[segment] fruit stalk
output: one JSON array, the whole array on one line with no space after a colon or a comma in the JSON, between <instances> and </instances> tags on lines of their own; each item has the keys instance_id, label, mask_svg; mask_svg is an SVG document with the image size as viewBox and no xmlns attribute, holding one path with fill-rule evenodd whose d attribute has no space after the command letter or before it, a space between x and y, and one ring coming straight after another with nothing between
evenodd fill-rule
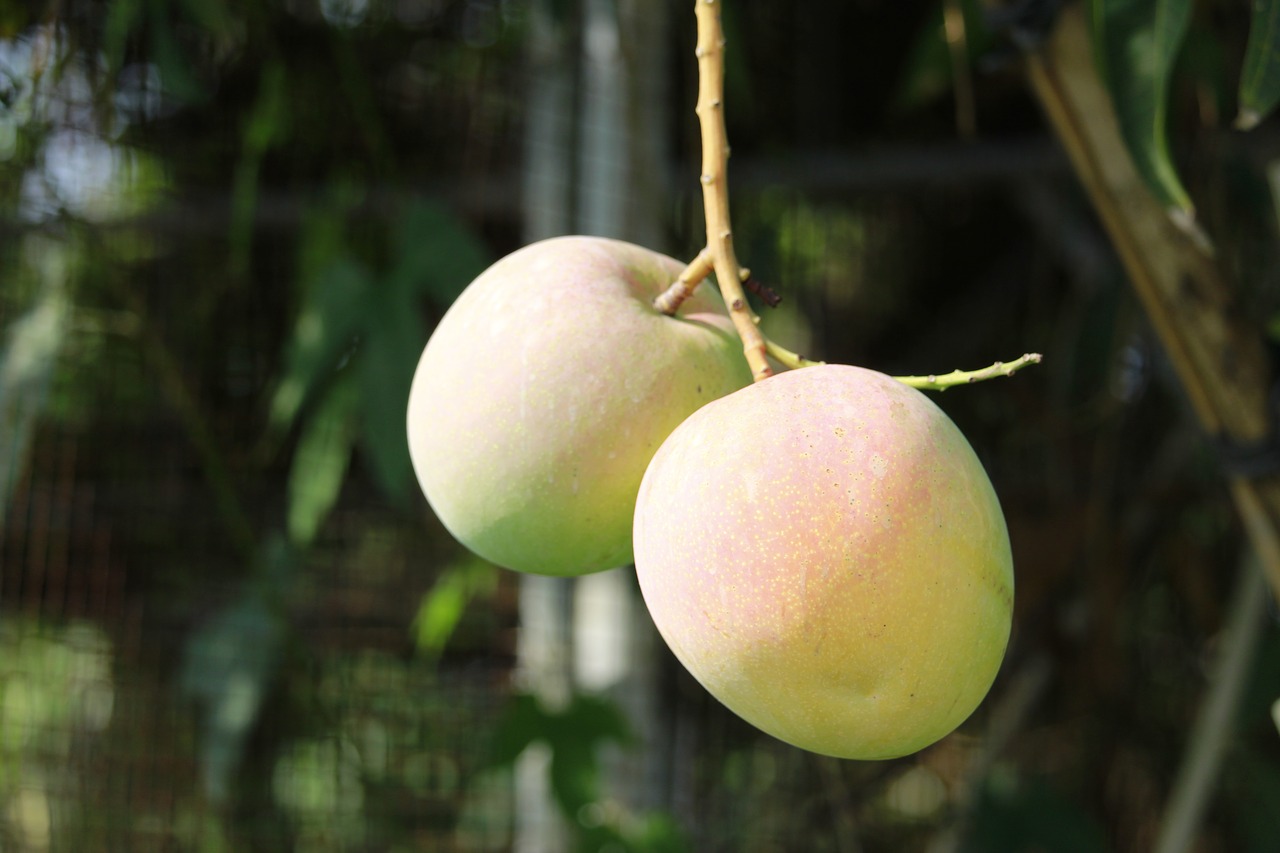
<instances>
[{"instance_id":1,"label":"fruit stalk","mask_svg":"<svg viewBox=\"0 0 1280 853\"><path fill-rule=\"evenodd\" d=\"M703 190L707 245L725 304L743 344L744 354L756 382L774 374L766 356L766 342L757 325L759 320L748 304L741 282L741 269L733 249L727 182L727 164L729 149L723 112L724 42L719 0L695 0L698 37L695 53L699 69L699 91L696 111L700 124L703 156L700 180Z\"/></svg>"},{"instance_id":2,"label":"fruit stalk","mask_svg":"<svg viewBox=\"0 0 1280 853\"><path fill-rule=\"evenodd\" d=\"M663 314L674 316L682 303L692 294L694 290L710 273L713 267L713 259L708 249L704 247L670 287L654 299L654 307Z\"/></svg>"},{"instance_id":3,"label":"fruit stalk","mask_svg":"<svg viewBox=\"0 0 1280 853\"><path fill-rule=\"evenodd\" d=\"M1009 377L1025 366L1040 363L1043 357L1038 353L1028 353L1010 362L997 362L985 368L969 371L956 370L946 374L932 374L925 376L894 376L899 382L920 390L944 391L952 387L1000 377Z\"/></svg>"}]
</instances>

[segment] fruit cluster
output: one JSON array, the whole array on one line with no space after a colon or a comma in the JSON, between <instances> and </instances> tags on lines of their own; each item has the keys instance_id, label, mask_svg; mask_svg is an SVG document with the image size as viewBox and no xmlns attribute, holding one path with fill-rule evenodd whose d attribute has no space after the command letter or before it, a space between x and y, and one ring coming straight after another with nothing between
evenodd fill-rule
<instances>
[{"instance_id":1,"label":"fruit cluster","mask_svg":"<svg viewBox=\"0 0 1280 853\"><path fill-rule=\"evenodd\" d=\"M669 317L651 305L684 265L643 248L600 238L564 237L533 244L497 262L468 287L438 325L419 362L409 400L408 435L415 471L431 506L454 537L484 558L519 571L572 577L634 562L646 604L663 638L690 672L727 707L767 733L807 750L845 758L880 759L911 753L946 735L970 715L988 691L1002 660L1010 629L1013 586L1012 561L1003 515L982 465L957 427L923 394L873 370L837 365L804 368L752 383L722 301L702 287Z\"/></svg>"}]
</instances>

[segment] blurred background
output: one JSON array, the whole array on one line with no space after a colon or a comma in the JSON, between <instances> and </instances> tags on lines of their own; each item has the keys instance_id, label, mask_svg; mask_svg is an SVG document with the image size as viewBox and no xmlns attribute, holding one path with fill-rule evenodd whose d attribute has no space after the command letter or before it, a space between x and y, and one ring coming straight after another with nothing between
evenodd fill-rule
<instances>
[{"instance_id":1,"label":"blurred background","mask_svg":"<svg viewBox=\"0 0 1280 853\"><path fill-rule=\"evenodd\" d=\"M1199 434L1117 261L1029 89L1020 57L994 10L966 0L725 3L731 191L738 257L784 298L763 320L771 337L810 356L913 375L979 367L1033 350L1046 361L1022 375L937 396L986 463L1009 519L1018 583L1010 653L988 699L958 732L917 755L885 763L837 762L783 746L729 715L676 664L650 626L626 567L575 582L518 577L473 558L445 533L416 489L403 436L408 382L432 325L480 269L526 242L562 233L602 233L690 259L702 245L693 14L687 0L0 0L0 851L1148 851L1275 851L1280 840L1280 737L1270 709L1280 694L1280 629L1248 555L1215 459ZM1259 328L1278 327L1276 182L1280 129L1272 120L1246 136L1228 128L1248 23L1247 4L1210 0L1197 5L1171 88L1174 149L1205 226ZM1053 4L1021 3L1023 45Z\"/></svg>"}]
</instances>

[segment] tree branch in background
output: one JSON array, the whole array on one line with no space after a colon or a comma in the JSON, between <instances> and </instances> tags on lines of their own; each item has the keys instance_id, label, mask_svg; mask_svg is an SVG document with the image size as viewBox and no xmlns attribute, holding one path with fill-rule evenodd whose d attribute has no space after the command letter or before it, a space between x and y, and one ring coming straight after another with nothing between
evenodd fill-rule
<instances>
[{"instance_id":1,"label":"tree branch in background","mask_svg":"<svg viewBox=\"0 0 1280 853\"><path fill-rule=\"evenodd\" d=\"M1230 287L1206 247L1174 222L1145 187L1127 151L1108 96L1095 68L1087 26L1080 6L1065 7L1052 35L1039 51L1026 56L1031 85L1086 190L1167 353L1201 426L1214 440L1243 447L1267 441L1271 437L1270 370L1260 330L1247 323L1236 308ZM1232 476L1231 490L1247 532L1262 561L1273 593L1280 597L1280 476L1269 474L1257 477Z\"/></svg>"}]
</instances>

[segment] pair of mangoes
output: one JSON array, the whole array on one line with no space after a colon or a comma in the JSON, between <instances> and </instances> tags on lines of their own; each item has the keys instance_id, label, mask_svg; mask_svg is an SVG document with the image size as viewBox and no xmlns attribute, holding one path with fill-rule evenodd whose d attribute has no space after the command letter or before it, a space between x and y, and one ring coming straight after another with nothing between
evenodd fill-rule
<instances>
[{"instance_id":1,"label":"pair of mangoes","mask_svg":"<svg viewBox=\"0 0 1280 853\"><path fill-rule=\"evenodd\" d=\"M566 237L535 243L497 262L468 287L440 322L419 362L409 401L408 430L413 465L430 504L453 536L480 555L512 570L574 576L634 562L644 599L661 634L691 673L726 706L767 733L806 749L843 758L888 758L918 750L954 730L984 698L1002 659L1010 628L1013 582L1008 536L996 496L978 459L957 427L923 394L873 370L837 365L803 368L753 383L720 298L703 286L670 317L655 310L651 302L681 273L681 263L637 246L598 238Z\"/></svg>"}]
</instances>

